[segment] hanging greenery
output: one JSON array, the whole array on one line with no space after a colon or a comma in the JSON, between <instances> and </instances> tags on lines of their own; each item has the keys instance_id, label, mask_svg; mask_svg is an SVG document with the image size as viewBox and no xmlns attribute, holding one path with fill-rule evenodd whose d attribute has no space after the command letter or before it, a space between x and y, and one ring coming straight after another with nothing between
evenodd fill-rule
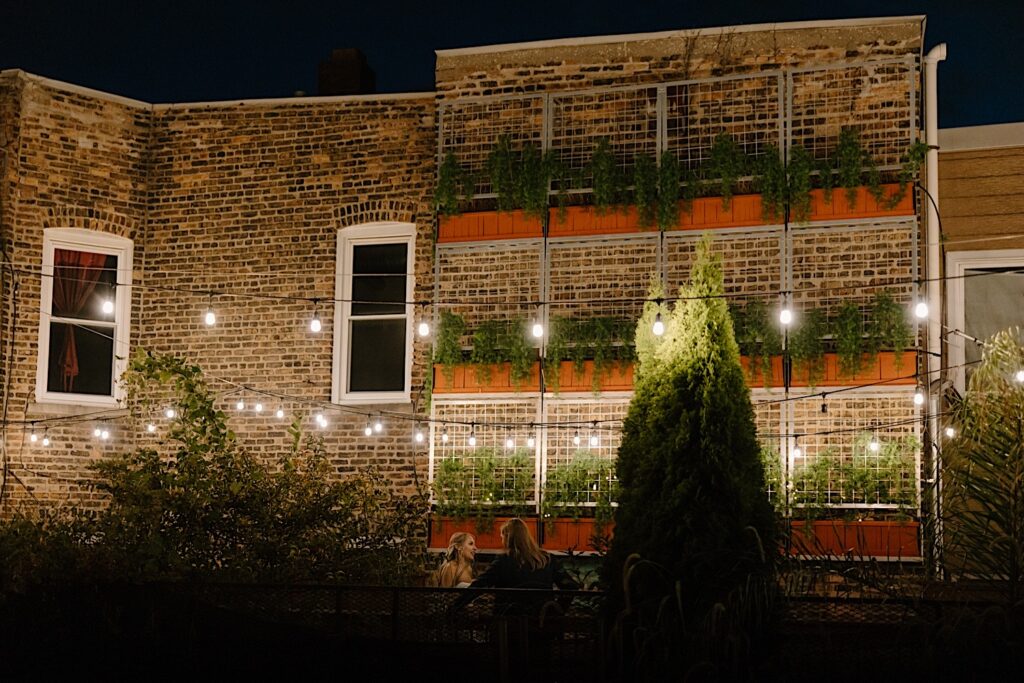
<instances>
[{"instance_id":1,"label":"hanging greenery","mask_svg":"<svg viewBox=\"0 0 1024 683\"><path fill-rule=\"evenodd\" d=\"M795 144L790 150L790 156L787 168L787 184L786 195L790 211L790 220L797 223L805 223L810 219L811 209L811 200L813 160L809 152L803 147Z\"/></svg>"},{"instance_id":2,"label":"hanging greenery","mask_svg":"<svg viewBox=\"0 0 1024 683\"><path fill-rule=\"evenodd\" d=\"M855 302L845 302L838 310L833 329L840 374L846 377L853 377L859 372L862 366L864 347L864 326L860 309Z\"/></svg>"},{"instance_id":3,"label":"hanging greenery","mask_svg":"<svg viewBox=\"0 0 1024 683\"><path fill-rule=\"evenodd\" d=\"M847 203L851 206L856 204L857 190L862 184L862 179L864 164L864 152L860 145L859 136L856 130L845 128L840 131L839 140L834 155L838 179L838 185L846 190Z\"/></svg>"},{"instance_id":4,"label":"hanging greenery","mask_svg":"<svg viewBox=\"0 0 1024 683\"><path fill-rule=\"evenodd\" d=\"M831 159L824 159L819 161L815 165L815 169L818 174L818 183L822 190L823 199L826 204L831 204L836 186L836 178L834 166Z\"/></svg>"},{"instance_id":5,"label":"hanging greenery","mask_svg":"<svg viewBox=\"0 0 1024 683\"><path fill-rule=\"evenodd\" d=\"M886 198L884 206L889 209L895 208L904 198L908 189L917 179L920 168L925 161L929 147L924 141L915 140L901 158L901 167L898 177L898 188L893 194Z\"/></svg>"},{"instance_id":6,"label":"hanging greenery","mask_svg":"<svg viewBox=\"0 0 1024 683\"><path fill-rule=\"evenodd\" d=\"M771 386L772 376L772 356L782 353L782 334L765 304L759 300L750 300L741 308L732 308L730 312L733 317L733 326L741 354L749 356L751 364L751 371L755 373L759 366L765 388ZM755 364L755 359L760 359L760 366Z\"/></svg>"},{"instance_id":7,"label":"hanging greenery","mask_svg":"<svg viewBox=\"0 0 1024 683\"><path fill-rule=\"evenodd\" d=\"M887 291L876 293L873 303L868 331L868 350L874 356L881 350L890 350L894 352L896 369L901 370L903 353L912 341L912 329L906 318L905 308L896 302L891 294Z\"/></svg>"},{"instance_id":8,"label":"hanging greenery","mask_svg":"<svg viewBox=\"0 0 1024 683\"><path fill-rule=\"evenodd\" d=\"M654 158L648 154L637 154L634 158L634 202L637 208L639 223L642 228L649 228L656 224L659 213L658 191L659 179L657 164Z\"/></svg>"},{"instance_id":9,"label":"hanging greenery","mask_svg":"<svg viewBox=\"0 0 1024 683\"><path fill-rule=\"evenodd\" d=\"M454 453L437 460L432 487L436 512L441 515L462 520L473 519L479 532L490 529L497 514L525 515L530 512L534 489L535 471L533 453L525 449L509 451L491 447L482 447L470 451Z\"/></svg>"},{"instance_id":10,"label":"hanging greenery","mask_svg":"<svg viewBox=\"0 0 1024 683\"><path fill-rule=\"evenodd\" d=\"M786 206L789 194L787 184L786 170L777 147L773 145L767 145L762 155L756 157L754 169L755 173L755 189L761 193L762 205L762 216L765 221L783 220L785 218Z\"/></svg>"},{"instance_id":11,"label":"hanging greenery","mask_svg":"<svg viewBox=\"0 0 1024 683\"><path fill-rule=\"evenodd\" d=\"M511 321L489 320L482 322L473 332L470 361L473 365L477 381L482 384L490 382L494 365L509 362L511 379L518 387L529 375L535 358L534 349L526 339L526 323L523 318Z\"/></svg>"},{"instance_id":12,"label":"hanging greenery","mask_svg":"<svg viewBox=\"0 0 1024 683\"><path fill-rule=\"evenodd\" d=\"M824 375L824 365L825 345L824 338L828 332L827 318L823 310L815 308L804 311L800 317L799 324L789 336L787 349L793 362L793 373L802 373L809 386L814 387L820 382Z\"/></svg>"},{"instance_id":13,"label":"hanging greenery","mask_svg":"<svg viewBox=\"0 0 1024 683\"><path fill-rule=\"evenodd\" d=\"M717 179L723 208L728 209L733 195L738 186L738 180L747 173L748 165L748 160L743 150L729 134L723 132L717 135L711 148L707 171L712 179Z\"/></svg>"},{"instance_id":14,"label":"hanging greenery","mask_svg":"<svg viewBox=\"0 0 1024 683\"><path fill-rule=\"evenodd\" d=\"M595 208L598 214L603 214L620 204L624 190L624 184L623 175L612 149L608 138L602 138L597 141L589 166L589 170L592 180L592 197Z\"/></svg>"},{"instance_id":15,"label":"hanging greenery","mask_svg":"<svg viewBox=\"0 0 1024 683\"><path fill-rule=\"evenodd\" d=\"M546 219L548 208L548 196L553 156L544 156L538 146L531 144L526 144L523 148L516 178L516 187L517 203L527 215L542 219Z\"/></svg>"},{"instance_id":16,"label":"hanging greenery","mask_svg":"<svg viewBox=\"0 0 1024 683\"><path fill-rule=\"evenodd\" d=\"M517 184L515 168L517 160L511 146L511 141L509 135L501 135L489 154L487 160L487 166L491 189L497 196L497 206L500 211L511 211L517 208Z\"/></svg>"},{"instance_id":17,"label":"hanging greenery","mask_svg":"<svg viewBox=\"0 0 1024 683\"><path fill-rule=\"evenodd\" d=\"M704 185L697 170L688 167L683 174L685 178L682 184L681 190L679 194L682 201L681 206L683 212L692 215L693 202L704 191Z\"/></svg>"},{"instance_id":18,"label":"hanging greenery","mask_svg":"<svg viewBox=\"0 0 1024 683\"><path fill-rule=\"evenodd\" d=\"M569 463L551 463L548 468L542 496L541 513L546 524L551 525L557 517L578 519L592 509L597 524L606 525L611 522L618 492L614 460L600 457L588 450L576 450Z\"/></svg>"},{"instance_id":19,"label":"hanging greenery","mask_svg":"<svg viewBox=\"0 0 1024 683\"><path fill-rule=\"evenodd\" d=\"M433 361L442 365L443 373L450 386L454 381L454 370L456 366L464 362L462 343L462 338L466 328L465 320L459 315L447 310L441 309L438 326L435 338Z\"/></svg>"},{"instance_id":20,"label":"hanging greenery","mask_svg":"<svg viewBox=\"0 0 1024 683\"><path fill-rule=\"evenodd\" d=\"M472 196L475 188L472 176L463 169L459 164L455 154L449 150L445 155L438 173L438 181L434 196L434 210L442 215L457 215L461 209L461 201Z\"/></svg>"},{"instance_id":21,"label":"hanging greenery","mask_svg":"<svg viewBox=\"0 0 1024 683\"><path fill-rule=\"evenodd\" d=\"M679 223L680 169L678 159L672 151L667 150L662 153L658 170L657 191L658 204L657 215L657 224L660 230L670 229Z\"/></svg>"},{"instance_id":22,"label":"hanging greenery","mask_svg":"<svg viewBox=\"0 0 1024 683\"><path fill-rule=\"evenodd\" d=\"M599 392L602 380L616 367L622 367L633 360L635 355L632 340L634 321L609 317L577 319L561 317L553 317L550 322L546 352L546 359L549 373L545 375L547 386L557 393L559 386L558 376L560 362L571 359L575 376L583 376L587 361L593 361L592 388L595 393Z\"/></svg>"},{"instance_id":23,"label":"hanging greenery","mask_svg":"<svg viewBox=\"0 0 1024 683\"><path fill-rule=\"evenodd\" d=\"M529 376L536 359L535 349L528 339L526 334L527 324L525 318L517 318L505 324L500 344L510 367L510 378L517 390Z\"/></svg>"}]
</instances>

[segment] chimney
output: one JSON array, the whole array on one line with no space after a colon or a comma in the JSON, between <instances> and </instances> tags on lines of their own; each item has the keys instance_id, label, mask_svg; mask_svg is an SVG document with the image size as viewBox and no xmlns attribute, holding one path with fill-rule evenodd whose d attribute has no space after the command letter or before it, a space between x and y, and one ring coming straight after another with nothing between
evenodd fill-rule
<instances>
[{"instance_id":1,"label":"chimney","mask_svg":"<svg viewBox=\"0 0 1024 683\"><path fill-rule=\"evenodd\" d=\"M368 65L365 55L357 48L333 49L329 60L321 61L318 68L318 96L340 95L370 94L375 92L375 75L373 71Z\"/></svg>"}]
</instances>

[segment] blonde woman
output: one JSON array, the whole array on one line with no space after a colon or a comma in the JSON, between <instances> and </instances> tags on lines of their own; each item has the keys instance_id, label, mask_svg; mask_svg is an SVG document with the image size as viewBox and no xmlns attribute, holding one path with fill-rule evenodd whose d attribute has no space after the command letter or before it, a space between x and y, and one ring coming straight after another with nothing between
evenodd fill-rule
<instances>
[{"instance_id":1,"label":"blonde woman","mask_svg":"<svg viewBox=\"0 0 1024 683\"><path fill-rule=\"evenodd\" d=\"M501 533L505 554L498 556L481 576L472 583L472 587L525 588L551 589L558 579L556 564L548 553L540 548L530 532L528 527L520 518L514 518L507 521L501 528Z\"/></svg>"},{"instance_id":2,"label":"blonde woman","mask_svg":"<svg viewBox=\"0 0 1024 683\"><path fill-rule=\"evenodd\" d=\"M443 562L438 571L437 577L438 587L466 587L472 583L474 576L474 565L476 550L475 539L471 534L464 532L456 532L450 538L449 545L445 553Z\"/></svg>"}]
</instances>

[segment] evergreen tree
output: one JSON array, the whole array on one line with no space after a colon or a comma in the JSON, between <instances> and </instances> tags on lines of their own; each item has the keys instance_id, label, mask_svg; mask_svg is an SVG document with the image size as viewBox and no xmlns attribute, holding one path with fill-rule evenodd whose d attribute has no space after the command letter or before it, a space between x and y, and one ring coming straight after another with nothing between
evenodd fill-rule
<instances>
[{"instance_id":1,"label":"evergreen tree","mask_svg":"<svg viewBox=\"0 0 1024 683\"><path fill-rule=\"evenodd\" d=\"M721 260L711 255L710 237L700 241L689 285L681 288L680 299L671 309L660 303L660 292L655 289L637 326L636 390L625 421L616 470L621 489L614 536L605 573L613 590L621 589L623 567L633 553L662 567L661 576L677 586L677 600L702 616L710 605L723 600L730 590L746 582L751 573L770 569L775 557L773 512L767 497L749 390L745 382L724 291ZM666 329L660 340L649 333L655 316L660 310Z\"/></svg>"}]
</instances>

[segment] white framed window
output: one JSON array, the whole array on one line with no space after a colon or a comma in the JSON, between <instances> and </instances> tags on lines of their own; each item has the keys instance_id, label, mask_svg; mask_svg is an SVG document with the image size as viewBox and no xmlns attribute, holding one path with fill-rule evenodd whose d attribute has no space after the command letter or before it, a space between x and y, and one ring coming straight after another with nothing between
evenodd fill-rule
<instances>
[{"instance_id":1,"label":"white framed window","mask_svg":"<svg viewBox=\"0 0 1024 683\"><path fill-rule=\"evenodd\" d=\"M338 234L336 286L335 326L332 400L341 403L376 403L409 402L411 390L412 339L414 283L412 273L415 225L403 223L376 223L341 229Z\"/></svg>"},{"instance_id":2,"label":"white framed window","mask_svg":"<svg viewBox=\"0 0 1024 683\"><path fill-rule=\"evenodd\" d=\"M1024 326L1024 249L963 251L947 253L947 325L953 330L959 330L963 335L948 331L945 335L955 386L962 394L972 366L963 364L981 359L981 347L967 337L984 340L997 332L1012 326Z\"/></svg>"},{"instance_id":3,"label":"white framed window","mask_svg":"<svg viewBox=\"0 0 1024 683\"><path fill-rule=\"evenodd\" d=\"M129 349L132 259L132 241L123 237L76 228L51 228L44 231L42 265L40 318L36 392L37 402L112 406L122 397L117 382L127 364Z\"/></svg>"}]
</instances>

